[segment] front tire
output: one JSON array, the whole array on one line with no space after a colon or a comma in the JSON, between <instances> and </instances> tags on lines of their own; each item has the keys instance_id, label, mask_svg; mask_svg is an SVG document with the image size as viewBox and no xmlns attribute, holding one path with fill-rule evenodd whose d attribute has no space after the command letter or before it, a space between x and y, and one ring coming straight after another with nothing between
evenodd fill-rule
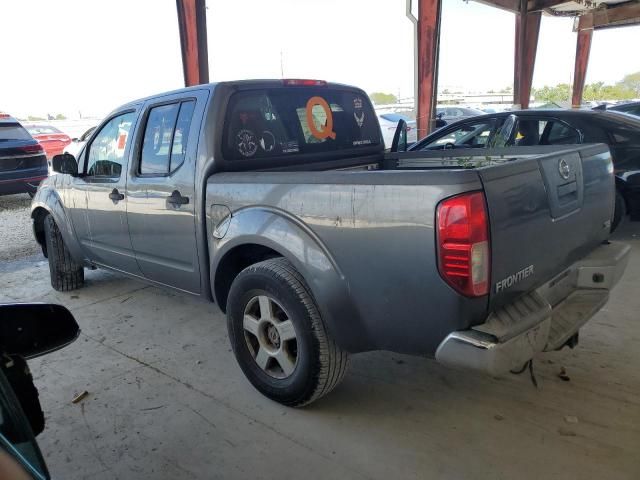
<instances>
[{"instance_id":1,"label":"front tire","mask_svg":"<svg viewBox=\"0 0 640 480\"><path fill-rule=\"evenodd\" d=\"M65 244L58 227L50 214L44 218L44 228L47 254L50 272L51 284L54 289L62 292L74 290L82 287L84 283L84 271L83 266L74 260L71 256Z\"/></svg>"},{"instance_id":2,"label":"front tire","mask_svg":"<svg viewBox=\"0 0 640 480\"><path fill-rule=\"evenodd\" d=\"M249 266L238 275L231 286L227 303L227 326L234 353L243 372L256 389L269 398L285 405L297 407L307 405L328 393L340 383L346 371L349 355L335 343L326 330L318 309L308 287L299 272L284 258L274 258Z\"/></svg>"}]
</instances>

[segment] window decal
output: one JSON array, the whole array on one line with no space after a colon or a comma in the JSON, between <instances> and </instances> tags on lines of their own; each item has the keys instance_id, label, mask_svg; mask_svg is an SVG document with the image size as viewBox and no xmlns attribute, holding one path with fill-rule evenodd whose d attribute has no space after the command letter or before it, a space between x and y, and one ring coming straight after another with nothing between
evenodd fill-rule
<instances>
[{"instance_id":1,"label":"window decal","mask_svg":"<svg viewBox=\"0 0 640 480\"><path fill-rule=\"evenodd\" d=\"M258 140L255 135L253 131L247 129L243 129L238 132L236 136L237 142L237 146L239 153L245 157L252 157L256 152L258 148Z\"/></svg>"},{"instance_id":2,"label":"window decal","mask_svg":"<svg viewBox=\"0 0 640 480\"><path fill-rule=\"evenodd\" d=\"M327 138L336 139L336 134L333 130L333 117L331 109L328 103L322 97L314 96L309 99L306 106L306 118L308 127L312 135L319 140L323 140ZM313 111L316 106L321 107L326 118L324 128L317 128Z\"/></svg>"}]
</instances>

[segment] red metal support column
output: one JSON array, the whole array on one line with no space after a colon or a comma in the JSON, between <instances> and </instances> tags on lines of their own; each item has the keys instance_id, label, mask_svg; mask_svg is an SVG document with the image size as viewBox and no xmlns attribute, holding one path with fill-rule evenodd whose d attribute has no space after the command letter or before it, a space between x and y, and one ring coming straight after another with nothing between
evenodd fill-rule
<instances>
[{"instance_id":1,"label":"red metal support column","mask_svg":"<svg viewBox=\"0 0 640 480\"><path fill-rule=\"evenodd\" d=\"M417 117L418 139L432 131L435 125L435 116L437 97L438 65L441 16L441 0L419 0L417 29L418 53L418 88Z\"/></svg>"},{"instance_id":2,"label":"red metal support column","mask_svg":"<svg viewBox=\"0 0 640 480\"><path fill-rule=\"evenodd\" d=\"M578 31L576 53L573 85L572 104L572 108L578 108L581 106L586 78L586 74L589 60L593 31L592 29L585 29L583 30L579 28Z\"/></svg>"},{"instance_id":3,"label":"red metal support column","mask_svg":"<svg viewBox=\"0 0 640 480\"><path fill-rule=\"evenodd\" d=\"M541 19L541 12L528 13L527 8L527 2L523 1L523 7L520 13L516 15L516 19L514 77L514 106L524 109L529 107L537 50Z\"/></svg>"},{"instance_id":4,"label":"red metal support column","mask_svg":"<svg viewBox=\"0 0 640 480\"><path fill-rule=\"evenodd\" d=\"M180 37L184 79L186 86L190 86L209 82L208 54L207 45L206 14L206 9L205 0L176 0Z\"/></svg>"}]
</instances>

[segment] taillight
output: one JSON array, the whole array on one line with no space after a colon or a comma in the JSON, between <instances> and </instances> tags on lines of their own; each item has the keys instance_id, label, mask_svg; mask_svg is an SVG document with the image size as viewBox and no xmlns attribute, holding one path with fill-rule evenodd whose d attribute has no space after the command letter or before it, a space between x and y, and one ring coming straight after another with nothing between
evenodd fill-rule
<instances>
[{"instance_id":1,"label":"taillight","mask_svg":"<svg viewBox=\"0 0 640 480\"><path fill-rule=\"evenodd\" d=\"M466 296L473 297L483 296L489 294L490 253L488 216L483 192L473 192L452 197L443 201L438 205L436 214L439 269L440 274L445 281L457 291Z\"/></svg>"},{"instance_id":2,"label":"taillight","mask_svg":"<svg viewBox=\"0 0 640 480\"><path fill-rule=\"evenodd\" d=\"M30 145L18 147L17 149L24 153L29 154L45 153L44 152L43 148L40 144L36 144L34 145Z\"/></svg>"}]
</instances>

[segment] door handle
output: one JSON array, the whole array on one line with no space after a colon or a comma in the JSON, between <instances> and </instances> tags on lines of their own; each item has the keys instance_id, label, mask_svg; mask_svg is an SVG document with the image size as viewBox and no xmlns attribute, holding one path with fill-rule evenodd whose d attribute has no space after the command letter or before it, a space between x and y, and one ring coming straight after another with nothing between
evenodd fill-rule
<instances>
[{"instance_id":1,"label":"door handle","mask_svg":"<svg viewBox=\"0 0 640 480\"><path fill-rule=\"evenodd\" d=\"M182 205L185 205L189 203L189 198L185 196L185 197L182 196L179 191L175 190L174 190L171 195L167 197L167 202L172 205L178 207Z\"/></svg>"},{"instance_id":2,"label":"door handle","mask_svg":"<svg viewBox=\"0 0 640 480\"><path fill-rule=\"evenodd\" d=\"M119 193L118 189L114 188L110 194L109 193L109 197L112 201L117 202L120 200L122 200L125 198L124 194Z\"/></svg>"}]
</instances>

